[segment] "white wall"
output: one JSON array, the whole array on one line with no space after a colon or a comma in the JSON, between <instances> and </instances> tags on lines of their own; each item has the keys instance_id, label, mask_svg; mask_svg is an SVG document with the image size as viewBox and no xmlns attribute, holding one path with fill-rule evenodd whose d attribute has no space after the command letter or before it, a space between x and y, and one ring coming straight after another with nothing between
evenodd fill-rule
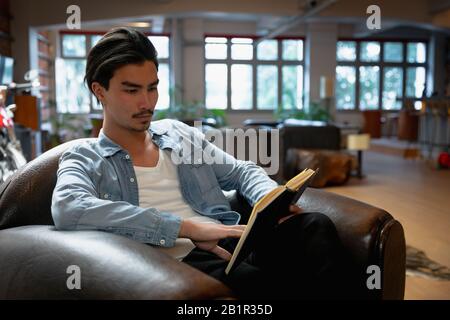
<instances>
[{"instance_id":1,"label":"white wall","mask_svg":"<svg viewBox=\"0 0 450 320\"><path fill-rule=\"evenodd\" d=\"M320 78L323 76L334 78L336 63L336 55L335 50L336 46L338 25L333 23L328 24L320 23L310 23L307 27L305 61L305 90L308 97L306 103L307 106L309 101L316 101L320 99Z\"/></svg>"},{"instance_id":2,"label":"white wall","mask_svg":"<svg viewBox=\"0 0 450 320\"><path fill-rule=\"evenodd\" d=\"M182 32L183 38L182 42L183 46L183 95L184 101L194 102L195 101L203 101L205 89L204 82L204 72L203 68L204 62L204 21L201 19L185 19L183 22L183 27Z\"/></svg>"}]
</instances>

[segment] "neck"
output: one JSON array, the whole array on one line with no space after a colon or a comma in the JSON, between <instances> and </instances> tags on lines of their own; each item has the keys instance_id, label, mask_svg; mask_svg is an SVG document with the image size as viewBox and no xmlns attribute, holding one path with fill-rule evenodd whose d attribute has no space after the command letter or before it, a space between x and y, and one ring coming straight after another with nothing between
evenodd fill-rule
<instances>
[{"instance_id":1,"label":"neck","mask_svg":"<svg viewBox=\"0 0 450 320\"><path fill-rule=\"evenodd\" d=\"M106 123L104 123L103 127L103 131L105 135L130 153L133 154L141 150L145 150L145 148L150 141L151 144L151 138L148 130L142 131L133 131L118 127L113 128Z\"/></svg>"}]
</instances>

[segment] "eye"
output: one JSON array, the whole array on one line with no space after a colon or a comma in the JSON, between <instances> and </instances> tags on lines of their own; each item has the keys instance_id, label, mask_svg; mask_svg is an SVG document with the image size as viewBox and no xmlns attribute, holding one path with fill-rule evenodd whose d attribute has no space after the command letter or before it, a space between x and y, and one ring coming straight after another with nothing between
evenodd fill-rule
<instances>
[{"instance_id":1,"label":"eye","mask_svg":"<svg viewBox=\"0 0 450 320\"><path fill-rule=\"evenodd\" d=\"M137 92L137 89L127 89L124 91L130 94L133 94Z\"/></svg>"},{"instance_id":2,"label":"eye","mask_svg":"<svg viewBox=\"0 0 450 320\"><path fill-rule=\"evenodd\" d=\"M157 87L151 87L151 88L147 90L152 91L158 90L157 89Z\"/></svg>"}]
</instances>

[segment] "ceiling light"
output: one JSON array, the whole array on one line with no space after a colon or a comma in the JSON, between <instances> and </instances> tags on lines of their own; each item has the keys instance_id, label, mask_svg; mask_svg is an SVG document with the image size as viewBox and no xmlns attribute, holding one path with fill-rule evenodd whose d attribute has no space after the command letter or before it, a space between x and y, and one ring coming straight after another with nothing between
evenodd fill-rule
<instances>
[{"instance_id":1,"label":"ceiling light","mask_svg":"<svg viewBox=\"0 0 450 320\"><path fill-rule=\"evenodd\" d=\"M151 26L151 23L149 22L132 22L127 24L129 25L128 26L132 27L141 28L147 28Z\"/></svg>"}]
</instances>

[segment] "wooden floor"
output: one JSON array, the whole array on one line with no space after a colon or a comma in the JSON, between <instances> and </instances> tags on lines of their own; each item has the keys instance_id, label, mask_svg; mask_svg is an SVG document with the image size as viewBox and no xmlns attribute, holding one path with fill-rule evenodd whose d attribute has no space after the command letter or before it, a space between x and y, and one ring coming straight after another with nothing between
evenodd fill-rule
<instances>
[{"instance_id":1,"label":"wooden floor","mask_svg":"<svg viewBox=\"0 0 450 320\"><path fill-rule=\"evenodd\" d=\"M420 159L413 160L386 154L371 152L365 152L363 156L363 172L366 176L362 179L351 178L347 185L327 188L327 190L342 195L357 199L386 210L402 223L405 230L405 237L408 244L424 251L429 258L443 265L450 266L450 170L437 170ZM405 299L450 299L450 281L441 281L407 276L406 283Z\"/></svg>"}]
</instances>

